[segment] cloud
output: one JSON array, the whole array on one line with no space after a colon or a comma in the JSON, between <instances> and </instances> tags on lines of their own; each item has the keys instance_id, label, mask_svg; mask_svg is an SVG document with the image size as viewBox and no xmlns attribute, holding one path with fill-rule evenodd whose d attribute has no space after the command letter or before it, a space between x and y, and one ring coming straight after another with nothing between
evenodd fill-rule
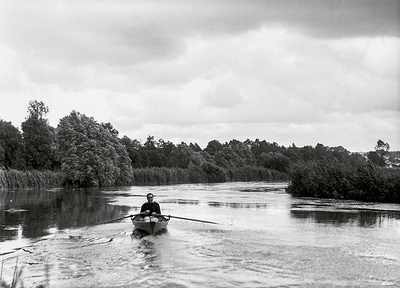
<instances>
[{"instance_id":1,"label":"cloud","mask_svg":"<svg viewBox=\"0 0 400 288\"><path fill-rule=\"evenodd\" d=\"M67 115L74 109L101 122L111 122L123 135L145 139L149 134L169 140L205 143L212 139L224 140L254 138L267 139L285 144L313 142L350 144L370 141L380 135L388 142L395 133L398 91L397 1L322 1L318 0L296 1L238 1L192 0L182 1L48 1L30 2L14 0L2 2L0 12L0 99L18 112L12 113L0 107L0 114L5 120L18 118L22 123L29 100L41 100L50 106L49 118L52 125L56 126L60 118ZM379 134L379 126L385 134Z\"/></svg>"},{"instance_id":2,"label":"cloud","mask_svg":"<svg viewBox=\"0 0 400 288\"><path fill-rule=\"evenodd\" d=\"M203 104L207 106L217 108L228 109L239 105L243 100L243 99L238 91L225 87L219 84L214 91L205 91L202 97Z\"/></svg>"}]
</instances>

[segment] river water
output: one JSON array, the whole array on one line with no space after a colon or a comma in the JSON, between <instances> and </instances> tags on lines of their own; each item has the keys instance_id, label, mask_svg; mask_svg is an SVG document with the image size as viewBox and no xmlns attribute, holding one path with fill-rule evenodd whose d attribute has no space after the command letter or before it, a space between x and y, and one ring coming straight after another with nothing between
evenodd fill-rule
<instances>
[{"instance_id":1,"label":"river water","mask_svg":"<svg viewBox=\"0 0 400 288\"><path fill-rule=\"evenodd\" d=\"M7 283L17 278L19 287L400 287L400 205L317 199L313 198L295 198L285 192L286 183L253 182L247 183L202 184L147 187L126 187L73 191L53 190L31 191L0 191L1 242L0 247L2 263L1 279ZM154 193L156 202L160 203L163 214L222 223L217 225L171 218L167 231L157 236L144 236L133 233L133 226L129 218L105 224L98 223L138 212L148 192ZM19 273L18 277L13 277L15 271Z\"/></svg>"}]
</instances>

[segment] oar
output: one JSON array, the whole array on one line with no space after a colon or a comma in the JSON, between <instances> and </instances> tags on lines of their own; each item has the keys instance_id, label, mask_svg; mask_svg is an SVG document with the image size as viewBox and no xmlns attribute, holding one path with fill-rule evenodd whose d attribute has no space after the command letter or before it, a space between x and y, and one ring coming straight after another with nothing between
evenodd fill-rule
<instances>
[{"instance_id":1,"label":"oar","mask_svg":"<svg viewBox=\"0 0 400 288\"><path fill-rule=\"evenodd\" d=\"M118 218L105 221L98 224L96 225L104 224L112 222L121 220L126 218L133 217L139 215L145 214L147 212L144 212L136 214L132 214L122 217Z\"/></svg>"},{"instance_id":2,"label":"oar","mask_svg":"<svg viewBox=\"0 0 400 288\"><path fill-rule=\"evenodd\" d=\"M156 214L156 216L160 216L173 218L185 220L192 221L200 222L205 223L213 224L222 225L222 224L210 221L201 220L197 219L181 217L169 215L166 215Z\"/></svg>"}]
</instances>

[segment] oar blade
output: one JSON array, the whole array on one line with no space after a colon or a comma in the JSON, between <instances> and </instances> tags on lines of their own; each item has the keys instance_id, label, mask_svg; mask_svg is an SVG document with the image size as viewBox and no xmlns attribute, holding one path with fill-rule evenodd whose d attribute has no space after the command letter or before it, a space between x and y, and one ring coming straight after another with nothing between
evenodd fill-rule
<instances>
[{"instance_id":1,"label":"oar blade","mask_svg":"<svg viewBox=\"0 0 400 288\"><path fill-rule=\"evenodd\" d=\"M182 217L170 215L159 215L161 216L173 218L184 220L191 221L199 222L204 223L219 225L223 225L222 224L215 222L203 220L191 218Z\"/></svg>"}]
</instances>

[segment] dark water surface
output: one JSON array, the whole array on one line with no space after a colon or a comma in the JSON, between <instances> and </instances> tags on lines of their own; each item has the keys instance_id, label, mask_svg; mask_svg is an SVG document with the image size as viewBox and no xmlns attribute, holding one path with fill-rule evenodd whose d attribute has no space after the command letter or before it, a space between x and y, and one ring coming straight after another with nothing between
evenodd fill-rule
<instances>
[{"instance_id":1,"label":"dark water surface","mask_svg":"<svg viewBox=\"0 0 400 288\"><path fill-rule=\"evenodd\" d=\"M148 187L121 187L112 189L72 191L55 190L31 191L0 191L0 252L2 259L2 279L10 284L16 265L21 273L19 285L26 287L110 287L400 287L400 205L330 200L295 198L285 193L286 183L251 182L247 183L203 184ZM147 192L153 192L162 209L163 214L219 222L223 225L206 224L172 218L166 232L160 235L142 237L132 233L133 227L129 219L106 224L97 223L138 212Z\"/></svg>"}]
</instances>

